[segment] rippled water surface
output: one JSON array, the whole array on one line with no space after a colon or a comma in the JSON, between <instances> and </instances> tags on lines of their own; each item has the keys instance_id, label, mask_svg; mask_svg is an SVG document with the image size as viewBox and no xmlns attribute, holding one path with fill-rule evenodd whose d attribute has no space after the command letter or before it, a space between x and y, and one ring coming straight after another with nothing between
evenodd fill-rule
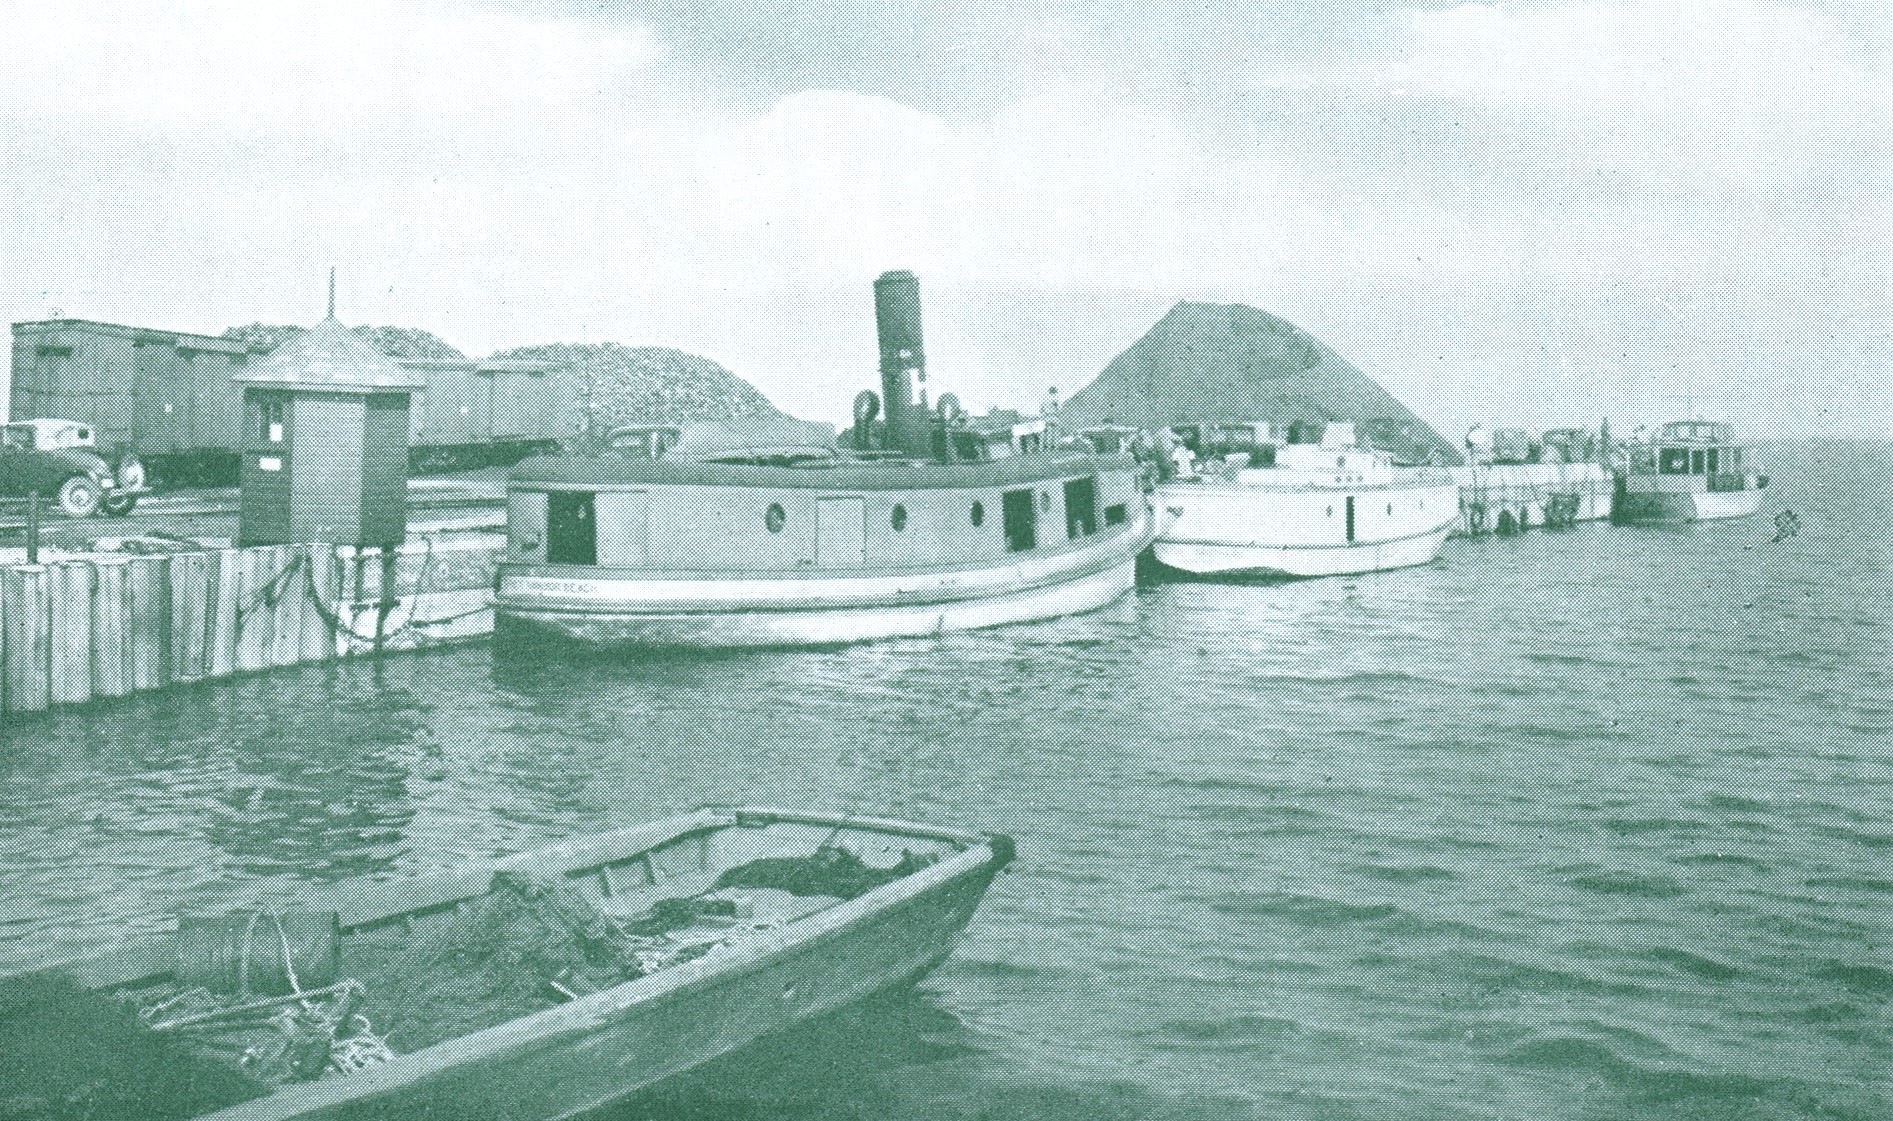
<instances>
[{"instance_id":1,"label":"rippled water surface","mask_svg":"<svg viewBox=\"0 0 1893 1121\"><path fill-rule=\"evenodd\" d=\"M0 969L70 956L162 911L289 894L315 880L431 869L710 802L757 802L878 812L1013 832L1021 859L994 887L959 953L912 994L879 1003L614 1108L611 1118L1756 1118L1893 1116L1888 1059L1893 1031L1893 448L1830 443L1774 449L1775 492L1758 519L1665 529L1604 526L1449 543L1441 563L1419 570L1273 586L1157 584L1089 617L928 640L698 658L495 656L485 645L217 683L11 723L0 734ZM1787 505L1801 515L1800 535L1772 544L1769 515Z\"/></svg>"}]
</instances>

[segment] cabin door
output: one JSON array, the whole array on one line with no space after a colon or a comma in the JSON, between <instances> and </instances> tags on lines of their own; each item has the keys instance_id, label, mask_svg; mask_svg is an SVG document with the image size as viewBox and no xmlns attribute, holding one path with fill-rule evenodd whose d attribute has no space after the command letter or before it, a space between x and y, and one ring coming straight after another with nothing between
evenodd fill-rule
<instances>
[{"instance_id":1,"label":"cabin door","mask_svg":"<svg viewBox=\"0 0 1893 1121\"><path fill-rule=\"evenodd\" d=\"M1345 501L1346 538L1349 543L1354 542L1356 537L1356 496L1348 495Z\"/></svg>"},{"instance_id":2,"label":"cabin door","mask_svg":"<svg viewBox=\"0 0 1893 1121\"><path fill-rule=\"evenodd\" d=\"M817 499L817 564L826 567L859 567L865 562L865 500L860 496Z\"/></svg>"},{"instance_id":3,"label":"cabin door","mask_svg":"<svg viewBox=\"0 0 1893 1121\"><path fill-rule=\"evenodd\" d=\"M648 492L633 491L629 492L599 492L595 498L597 563L603 566L643 567L647 560L648 509Z\"/></svg>"}]
</instances>

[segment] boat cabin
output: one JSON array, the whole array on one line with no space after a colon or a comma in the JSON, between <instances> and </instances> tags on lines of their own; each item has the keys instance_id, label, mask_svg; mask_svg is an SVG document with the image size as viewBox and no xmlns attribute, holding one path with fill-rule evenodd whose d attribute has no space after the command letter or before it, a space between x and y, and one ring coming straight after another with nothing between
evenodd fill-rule
<instances>
[{"instance_id":1,"label":"boat cabin","mask_svg":"<svg viewBox=\"0 0 1893 1121\"><path fill-rule=\"evenodd\" d=\"M1678 421L1666 423L1650 445L1648 458L1641 464L1643 470L1662 476L1691 476L1705 479L1709 490L1742 490L1746 485L1747 466L1743 448L1734 444L1731 424L1703 421Z\"/></svg>"}]
</instances>

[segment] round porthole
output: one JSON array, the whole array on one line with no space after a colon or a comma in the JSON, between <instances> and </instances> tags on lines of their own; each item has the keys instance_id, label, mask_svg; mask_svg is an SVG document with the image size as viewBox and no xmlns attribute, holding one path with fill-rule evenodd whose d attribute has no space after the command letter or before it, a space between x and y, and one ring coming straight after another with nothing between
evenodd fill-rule
<instances>
[{"instance_id":1,"label":"round porthole","mask_svg":"<svg viewBox=\"0 0 1893 1121\"><path fill-rule=\"evenodd\" d=\"M908 520L908 512L903 504L896 504L893 508L891 514L891 524L893 529L898 532L904 530Z\"/></svg>"},{"instance_id":2,"label":"round porthole","mask_svg":"<svg viewBox=\"0 0 1893 1121\"><path fill-rule=\"evenodd\" d=\"M1041 512L1049 513L1051 509L1052 503L1051 495L1047 492L1041 492L1040 497L1040 508Z\"/></svg>"},{"instance_id":3,"label":"round porthole","mask_svg":"<svg viewBox=\"0 0 1893 1121\"><path fill-rule=\"evenodd\" d=\"M767 509L765 517L765 525L770 533L779 533L786 523L786 513L780 503L771 503Z\"/></svg>"},{"instance_id":4,"label":"round porthole","mask_svg":"<svg viewBox=\"0 0 1893 1121\"><path fill-rule=\"evenodd\" d=\"M972 525L976 527L983 525L985 515L985 511L982 502L977 501L971 506L970 516Z\"/></svg>"}]
</instances>

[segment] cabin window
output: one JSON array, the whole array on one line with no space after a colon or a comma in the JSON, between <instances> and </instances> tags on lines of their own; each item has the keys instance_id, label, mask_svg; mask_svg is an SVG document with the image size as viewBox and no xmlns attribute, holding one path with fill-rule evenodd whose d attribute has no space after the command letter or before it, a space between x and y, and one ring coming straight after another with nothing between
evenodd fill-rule
<instances>
[{"instance_id":1,"label":"cabin window","mask_svg":"<svg viewBox=\"0 0 1893 1121\"><path fill-rule=\"evenodd\" d=\"M595 495L591 492L571 492L559 491L548 494L547 515L547 561L553 564L591 565L596 563L596 542Z\"/></svg>"},{"instance_id":2,"label":"cabin window","mask_svg":"<svg viewBox=\"0 0 1893 1121\"><path fill-rule=\"evenodd\" d=\"M1733 473L1739 473L1742 469L1742 451L1739 449L1730 449L1727 453L1728 461L1727 470Z\"/></svg>"},{"instance_id":3,"label":"cabin window","mask_svg":"<svg viewBox=\"0 0 1893 1121\"><path fill-rule=\"evenodd\" d=\"M1705 467L1705 454L1703 450L1699 449L1691 452L1691 473L1700 475L1704 473Z\"/></svg>"},{"instance_id":4,"label":"cabin window","mask_svg":"<svg viewBox=\"0 0 1893 1121\"><path fill-rule=\"evenodd\" d=\"M1036 546L1036 510L1033 489L1023 489L1006 492L1002 495L1002 517L1008 549L1012 551L1027 551Z\"/></svg>"},{"instance_id":5,"label":"cabin window","mask_svg":"<svg viewBox=\"0 0 1893 1121\"><path fill-rule=\"evenodd\" d=\"M1393 504L1389 503L1386 508L1387 515L1391 516L1394 512L1394 508Z\"/></svg>"},{"instance_id":6,"label":"cabin window","mask_svg":"<svg viewBox=\"0 0 1893 1121\"><path fill-rule=\"evenodd\" d=\"M1123 503L1117 503L1106 507L1104 513L1105 525L1110 526L1118 526L1126 523L1128 519L1127 505Z\"/></svg>"},{"instance_id":7,"label":"cabin window","mask_svg":"<svg viewBox=\"0 0 1893 1121\"><path fill-rule=\"evenodd\" d=\"M1665 448L1660 450L1659 459L1659 472L1665 474L1684 474L1688 473L1689 466L1688 462L1689 454L1687 449L1675 448Z\"/></svg>"},{"instance_id":8,"label":"cabin window","mask_svg":"<svg viewBox=\"0 0 1893 1121\"><path fill-rule=\"evenodd\" d=\"M259 407L259 438L265 443L283 443L285 439L285 402L279 398L268 398L261 401Z\"/></svg>"},{"instance_id":9,"label":"cabin window","mask_svg":"<svg viewBox=\"0 0 1893 1121\"><path fill-rule=\"evenodd\" d=\"M1718 474L1718 449L1711 448L1706 450L1706 473L1711 475Z\"/></svg>"},{"instance_id":10,"label":"cabin window","mask_svg":"<svg viewBox=\"0 0 1893 1121\"><path fill-rule=\"evenodd\" d=\"M37 357L70 357L73 352L72 346L39 346L36 350Z\"/></svg>"},{"instance_id":11,"label":"cabin window","mask_svg":"<svg viewBox=\"0 0 1893 1121\"><path fill-rule=\"evenodd\" d=\"M985 510L982 502L976 500L971 507L970 516L971 524L975 527L979 527L983 525L985 514Z\"/></svg>"},{"instance_id":12,"label":"cabin window","mask_svg":"<svg viewBox=\"0 0 1893 1121\"><path fill-rule=\"evenodd\" d=\"M1096 480L1094 475L1066 481L1063 486L1068 538L1075 539L1093 534L1097 531Z\"/></svg>"},{"instance_id":13,"label":"cabin window","mask_svg":"<svg viewBox=\"0 0 1893 1121\"><path fill-rule=\"evenodd\" d=\"M903 531L908 521L908 512L904 504L896 504L891 511L890 522L893 529L897 532Z\"/></svg>"},{"instance_id":14,"label":"cabin window","mask_svg":"<svg viewBox=\"0 0 1893 1121\"><path fill-rule=\"evenodd\" d=\"M1039 495L1039 510L1043 513L1049 513L1052 506L1052 500L1049 492L1041 492Z\"/></svg>"},{"instance_id":15,"label":"cabin window","mask_svg":"<svg viewBox=\"0 0 1893 1121\"><path fill-rule=\"evenodd\" d=\"M786 513L780 503L771 503L767 509L765 516L765 525L768 531L773 534L781 532L786 523Z\"/></svg>"}]
</instances>

